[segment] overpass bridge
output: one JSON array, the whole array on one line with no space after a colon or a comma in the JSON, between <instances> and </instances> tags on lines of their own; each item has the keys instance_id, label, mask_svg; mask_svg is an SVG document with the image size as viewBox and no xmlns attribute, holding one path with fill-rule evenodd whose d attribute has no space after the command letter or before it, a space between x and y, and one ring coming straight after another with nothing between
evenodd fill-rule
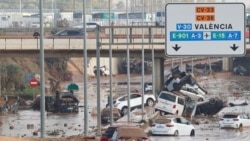
<instances>
[{"instance_id":1,"label":"overpass bridge","mask_svg":"<svg viewBox=\"0 0 250 141\"><path fill-rule=\"evenodd\" d=\"M128 47L130 51L130 56L137 56L141 54L142 46L143 44L145 51L145 56L151 56L152 48L154 48L155 56L160 57L165 57L164 49L165 51L164 27L148 26L144 27L138 26L129 27L125 26L115 26L111 28L112 35L111 36L111 44L109 37L109 27L103 27L105 32L99 32L99 39L96 38L96 33L89 33L86 42L88 57L95 57L98 40L99 40L100 46L101 57L109 57L109 45L112 47L113 57L125 57L127 48ZM0 57L6 57L10 56L21 57L33 57L39 55L39 51L40 40L33 38L32 34L28 35L12 35L0 36ZM69 37L65 38L61 37L57 37L53 38L45 35L43 40L44 52L45 57L83 57L83 45L84 41L82 37ZM142 41L142 35L141 37L142 30L145 30L144 35L144 41ZM129 32L128 39L126 34L127 30Z\"/></svg>"},{"instance_id":2,"label":"overpass bridge","mask_svg":"<svg viewBox=\"0 0 250 141\"><path fill-rule=\"evenodd\" d=\"M99 39L96 38L96 33L89 33L86 42L88 57L96 57L96 49L99 42L100 46L101 57L109 57L109 48L111 45L113 57L126 57L126 53L127 47L129 48L131 57L136 56L136 57L141 56L142 45L143 45L146 58L152 56L152 47L156 57L163 58L168 58L165 55L165 26L104 26L102 32L98 32L99 34ZM38 56L40 51L39 49L40 41L39 39L34 39L31 33L30 35L10 35L0 36L0 57L7 57L11 56L16 57L31 57ZM45 57L83 57L83 45L84 41L83 38L75 37L69 37L65 38L61 37L50 37L45 35L43 40L44 52ZM247 48L246 55L249 56L250 48L250 44L247 44L246 47ZM109 27L111 30L111 39L109 39ZM144 37L142 40L142 29L144 33Z\"/></svg>"}]
</instances>

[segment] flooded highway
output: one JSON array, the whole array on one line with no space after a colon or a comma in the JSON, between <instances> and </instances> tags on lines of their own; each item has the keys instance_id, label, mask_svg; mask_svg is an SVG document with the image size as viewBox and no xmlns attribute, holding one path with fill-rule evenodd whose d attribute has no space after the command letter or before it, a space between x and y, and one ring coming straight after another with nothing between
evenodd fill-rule
<instances>
[{"instance_id":1,"label":"flooded highway","mask_svg":"<svg viewBox=\"0 0 250 141\"><path fill-rule=\"evenodd\" d=\"M250 111L250 105L225 108L216 115L212 117L202 116L192 118L199 124L194 124L196 132L195 137L183 136L185 137L161 136L151 136L152 141L165 141L167 137L169 141L189 141L211 140L215 141L220 140L249 140L248 134L250 133L250 129L246 127L242 132L234 129L220 129L218 123L220 118L224 113L229 111L248 112ZM244 76L231 75L229 72L224 75L216 75L208 79L207 77L198 77L197 80L203 88L204 87L208 92L205 98L218 97L229 102L239 103L244 102L249 102L250 88L248 81L250 77ZM82 135L84 128L84 115L83 92L83 83L76 83L79 85L80 91L74 94L80 99L80 108L79 113L66 114L52 113L46 113L45 125L46 131L46 137L51 138L56 138L73 136ZM0 130L0 134L6 136L33 137L40 137L40 112L29 109L20 110L15 114L4 114L0 115L1 125ZM89 104L88 108L89 120L89 133L95 134L94 130L97 125L97 120L95 108L96 108L96 80L94 79L88 85L88 94ZM108 81L108 77L102 79L101 92L101 107L104 108L107 101L107 97L109 94L107 83ZM116 84L118 85L114 85L114 94L126 93L126 86ZM118 80L122 81L126 81L125 75L117 80L115 78L114 83L117 83ZM133 82L139 82L141 77L137 76L132 78ZM140 85L133 85L132 89L140 88ZM145 78L150 79L150 75Z\"/></svg>"}]
</instances>

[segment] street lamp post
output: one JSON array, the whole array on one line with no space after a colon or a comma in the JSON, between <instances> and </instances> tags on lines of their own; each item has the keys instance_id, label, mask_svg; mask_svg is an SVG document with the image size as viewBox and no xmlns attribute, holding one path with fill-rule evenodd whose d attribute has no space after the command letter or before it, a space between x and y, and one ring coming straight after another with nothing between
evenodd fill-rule
<instances>
[{"instance_id":1,"label":"street lamp post","mask_svg":"<svg viewBox=\"0 0 250 141\"><path fill-rule=\"evenodd\" d=\"M20 2L19 5L19 13L21 13L22 0L18 1Z\"/></svg>"}]
</instances>

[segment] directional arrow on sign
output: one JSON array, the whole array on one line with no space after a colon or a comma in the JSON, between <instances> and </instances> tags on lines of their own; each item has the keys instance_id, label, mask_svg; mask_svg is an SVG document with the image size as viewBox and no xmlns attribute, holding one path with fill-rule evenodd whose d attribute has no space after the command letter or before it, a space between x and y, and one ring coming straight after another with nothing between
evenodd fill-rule
<instances>
[{"instance_id":1,"label":"directional arrow on sign","mask_svg":"<svg viewBox=\"0 0 250 141\"><path fill-rule=\"evenodd\" d=\"M235 45L237 44L233 44L233 46L230 46L233 51L237 50L238 46Z\"/></svg>"},{"instance_id":2,"label":"directional arrow on sign","mask_svg":"<svg viewBox=\"0 0 250 141\"><path fill-rule=\"evenodd\" d=\"M178 46L178 44L175 44L175 46L173 46L173 48L176 52L177 51L182 47Z\"/></svg>"}]
</instances>

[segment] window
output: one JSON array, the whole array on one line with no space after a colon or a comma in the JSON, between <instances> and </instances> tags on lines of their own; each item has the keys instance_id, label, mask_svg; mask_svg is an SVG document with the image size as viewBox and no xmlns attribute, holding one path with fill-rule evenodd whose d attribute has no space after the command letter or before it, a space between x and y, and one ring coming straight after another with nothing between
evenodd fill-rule
<instances>
[{"instance_id":1,"label":"window","mask_svg":"<svg viewBox=\"0 0 250 141\"><path fill-rule=\"evenodd\" d=\"M127 100L127 96L125 96L121 98L120 101L123 101Z\"/></svg>"},{"instance_id":2,"label":"window","mask_svg":"<svg viewBox=\"0 0 250 141\"><path fill-rule=\"evenodd\" d=\"M130 97L130 99L132 99L137 98L142 96L138 94L132 94Z\"/></svg>"},{"instance_id":3,"label":"window","mask_svg":"<svg viewBox=\"0 0 250 141\"><path fill-rule=\"evenodd\" d=\"M165 93L161 93L160 98L174 102L176 102L176 96Z\"/></svg>"},{"instance_id":4,"label":"window","mask_svg":"<svg viewBox=\"0 0 250 141\"><path fill-rule=\"evenodd\" d=\"M79 32L77 31L68 31L68 35L70 36L79 35Z\"/></svg>"},{"instance_id":5,"label":"window","mask_svg":"<svg viewBox=\"0 0 250 141\"><path fill-rule=\"evenodd\" d=\"M176 118L176 123L182 123L180 118Z\"/></svg>"},{"instance_id":6,"label":"window","mask_svg":"<svg viewBox=\"0 0 250 141\"><path fill-rule=\"evenodd\" d=\"M224 118L237 118L238 116L239 115L227 114L222 117Z\"/></svg>"},{"instance_id":7,"label":"window","mask_svg":"<svg viewBox=\"0 0 250 141\"><path fill-rule=\"evenodd\" d=\"M184 99L180 98L178 98L178 104L184 105Z\"/></svg>"},{"instance_id":8,"label":"window","mask_svg":"<svg viewBox=\"0 0 250 141\"><path fill-rule=\"evenodd\" d=\"M181 118L181 123L184 124L189 125L190 124L189 121L184 118Z\"/></svg>"}]
</instances>

